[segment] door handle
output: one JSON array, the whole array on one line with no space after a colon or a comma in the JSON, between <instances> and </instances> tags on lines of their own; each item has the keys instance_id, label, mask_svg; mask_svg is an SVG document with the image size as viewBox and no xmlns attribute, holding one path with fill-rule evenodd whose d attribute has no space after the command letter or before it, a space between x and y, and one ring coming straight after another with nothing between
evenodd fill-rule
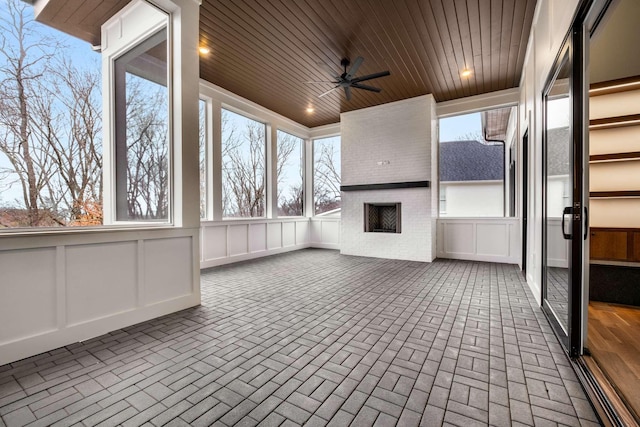
<instances>
[{"instance_id":1,"label":"door handle","mask_svg":"<svg viewBox=\"0 0 640 427\"><path fill-rule=\"evenodd\" d=\"M589 222L588 209L585 205L584 210L584 222L585 226L584 231L584 240L586 240L588 236L589 230Z\"/></svg>"},{"instance_id":2,"label":"door handle","mask_svg":"<svg viewBox=\"0 0 640 427\"><path fill-rule=\"evenodd\" d=\"M563 211L561 224L562 232L563 236L565 240L569 240L572 238L571 233L566 233L565 230L565 219L567 215L572 215L572 207L565 207Z\"/></svg>"}]
</instances>

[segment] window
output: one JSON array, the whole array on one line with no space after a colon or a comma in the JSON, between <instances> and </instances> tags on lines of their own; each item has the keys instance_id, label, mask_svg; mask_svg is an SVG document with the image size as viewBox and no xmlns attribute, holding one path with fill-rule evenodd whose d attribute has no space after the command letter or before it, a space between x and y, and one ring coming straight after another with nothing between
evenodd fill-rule
<instances>
[{"instance_id":1,"label":"window","mask_svg":"<svg viewBox=\"0 0 640 427\"><path fill-rule=\"evenodd\" d=\"M222 191L223 217L229 218L265 217L265 180L266 128L264 124L227 110L222 109Z\"/></svg>"},{"instance_id":2,"label":"window","mask_svg":"<svg viewBox=\"0 0 640 427\"><path fill-rule=\"evenodd\" d=\"M441 216L454 217L503 217L505 208L504 202L505 140L511 121L515 119L514 108L509 107L439 119L440 134L439 141L440 205L439 210Z\"/></svg>"},{"instance_id":3,"label":"window","mask_svg":"<svg viewBox=\"0 0 640 427\"><path fill-rule=\"evenodd\" d=\"M100 55L92 51L87 44L35 21L32 6L20 1L1 1L0 7L0 97L2 106L0 110L0 228L89 226L102 224L102 108ZM20 96L20 88L26 96Z\"/></svg>"},{"instance_id":4,"label":"window","mask_svg":"<svg viewBox=\"0 0 640 427\"><path fill-rule=\"evenodd\" d=\"M207 219L207 139L207 127L206 116L207 108L205 100L199 100L199 173L200 195L200 219Z\"/></svg>"},{"instance_id":5,"label":"window","mask_svg":"<svg viewBox=\"0 0 640 427\"><path fill-rule=\"evenodd\" d=\"M442 215L446 214L446 187L441 187L439 191L439 213Z\"/></svg>"},{"instance_id":6,"label":"window","mask_svg":"<svg viewBox=\"0 0 640 427\"><path fill-rule=\"evenodd\" d=\"M279 130L277 132L277 168L278 216L302 216L304 213L303 207L304 199L304 140Z\"/></svg>"},{"instance_id":7,"label":"window","mask_svg":"<svg viewBox=\"0 0 640 427\"><path fill-rule=\"evenodd\" d=\"M116 114L115 163L116 217L117 221L169 221L170 176L169 171L169 94L167 86L168 68L167 30L166 26L114 61Z\"/></svg>"},{"instance_id":8,"label":"window","mask_svg":"<svg viewBox=\"0 0 640 427\"><path fill-rule=\"evenodd\" d=\"M318 139L313 141L314 153L314 202L316 215L323 215L336 214L340 212L341 195L340 190L340 170L341 166L340 161L340 136Z\"/></svg>"}]
</instances>

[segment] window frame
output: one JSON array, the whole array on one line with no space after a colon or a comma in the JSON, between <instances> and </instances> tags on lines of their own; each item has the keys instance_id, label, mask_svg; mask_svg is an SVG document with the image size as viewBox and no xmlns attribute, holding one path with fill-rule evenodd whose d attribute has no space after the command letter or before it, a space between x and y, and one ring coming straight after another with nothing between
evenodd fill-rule
<instances>
[{"instance_id":1,"label":"window frame","mask_svg":"<svg viewBox=\"0 0 640 427\"><path fill-rule=\"evenodd\" d=\"M111 208L111 219L110 224L143 225L153 224L174 225L173 217L174 211L174 197L173 193L174 167L173 152L174 148L173 125L173 100L172 93L173 89L172 74L171 23L170 14L157 8L156 9L165 15L165 23L150 31L122 52L109 58L110 64L113 72L111 80L112 84L111 96L113 100L112 120L114 137L110 147L113 156L112 169L110 175L112 181ZM166 75L167 113L167 139L166 143L167 155L167 217L160 219L119 219L120 203L125 203L124 209L128 208L128 185L123 194L119 192L119 182L124 176L125 186L127 177L126 172L120 172L122 165L126 169L128 152L126 146L123 160L118 149L122 143L122 137L126 145L126 79L127 74L126 63L119 65L118 61L127 57L135 57L151 48L157 45L156 41L163 29L166 35L167 52ZM124 84L119 85L119 79L123 79ZM146 79L158 84L163 84L152 80ZM125 102L124 107L121 101Z\"/></svg>"}]
</instances>

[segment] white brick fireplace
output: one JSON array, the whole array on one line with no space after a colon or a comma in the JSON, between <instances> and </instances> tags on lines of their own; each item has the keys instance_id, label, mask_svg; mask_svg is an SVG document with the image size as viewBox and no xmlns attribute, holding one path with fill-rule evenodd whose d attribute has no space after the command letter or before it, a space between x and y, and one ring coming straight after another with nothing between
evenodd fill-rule
<instances>
[{"instance_id":1,"label":"white brick fireplace","mask_svg":"<svg viewBox=\"0 0 640 427\"><path fill-rule=\"evenodd\" d=\"M341 250L342 254L431 262L435 257L437 189L426 185L437 183L437 145L435 103L431 94L410 99L341 114L342 161L342 213ZM392 206L399 204L399 232L366 232L365 204Z\"/></svg>"}]
</instances>

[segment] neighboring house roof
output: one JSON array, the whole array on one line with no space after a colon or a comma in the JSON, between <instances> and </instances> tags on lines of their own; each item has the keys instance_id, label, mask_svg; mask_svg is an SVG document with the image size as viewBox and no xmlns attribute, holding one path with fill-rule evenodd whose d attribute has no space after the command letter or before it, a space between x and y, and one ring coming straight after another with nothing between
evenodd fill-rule
<instances>
[{"instance_id":1,"label":"neighboring house roof","mask_svg":"<svg viewBox=\"0 0 640 427\"><path fill-rule=\"evenodd\" d=\"M490 145L486 145L474 140L468 140L466 141L453 141L440 143L440 163L439 165L441 182L460 181L476 181L499 180L504 179L504 144Z\"/></svg>"}]
</instances>

